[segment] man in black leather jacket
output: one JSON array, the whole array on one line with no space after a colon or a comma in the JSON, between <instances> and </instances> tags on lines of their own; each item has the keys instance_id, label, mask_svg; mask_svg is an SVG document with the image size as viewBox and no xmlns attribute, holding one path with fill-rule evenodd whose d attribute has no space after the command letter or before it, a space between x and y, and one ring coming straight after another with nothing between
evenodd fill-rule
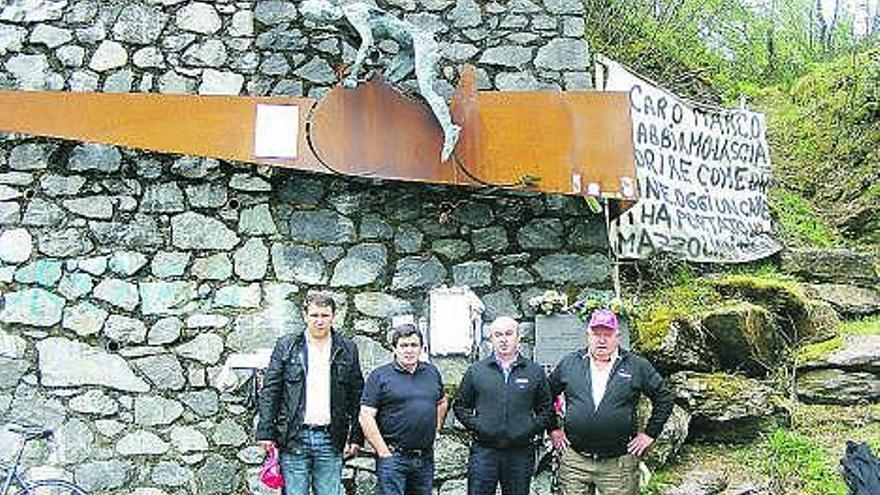
<instances>
[{"instance_id":1,"label":"man in black leather jacket","mask_svg":"<svg viewBox=\"0 0 880 495\"><path fill-rule=\"evenodd\" d=\"M335 302L329 293L315 291L306 297L305 306L306 332L297 335L289 334L278 339L272 354L259 399L259 420L256 437L263 449L279 448L282 471L285 479L284 495L340 495L343 459L356 454L364 438L358 422L360 398L364 384L357 348L351 340L332 329Z\"/></svg>"}]
</instances>

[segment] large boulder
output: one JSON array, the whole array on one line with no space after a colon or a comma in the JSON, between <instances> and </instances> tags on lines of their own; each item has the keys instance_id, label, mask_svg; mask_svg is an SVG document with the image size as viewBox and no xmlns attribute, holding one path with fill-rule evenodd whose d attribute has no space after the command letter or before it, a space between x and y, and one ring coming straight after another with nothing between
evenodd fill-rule
<instances>
[{"instance_id":1,"label":"large boulder","mask_svg":"<svg viewBox=\"0 0 880 495\"><path fill-rule=\"evenodd\" d=\"M772 314L763 307L744 302L717 309L703 316L701 323L707 334L707 339L719 361L721 368L728 371L744 371L750 376L764 376L780 358L785 349L785 341L782 337Z\"/></svg>"},{"instance_id":2,"label":"large boulder","mask_svg":"<svg viewBox=\"0 0 880 495\"><path fill-rule=\"evenodd\" d=\"M783 271L807 280L818 282L859 285L866 287L876 287L880 281L877 258L873 254L855 252L845 249L826 250L812 249L791 249L782 253L781 258Z\"/></svg>"},{"instance_id":3,"label":"large boulder","mask_svg":"<svg viewBox=\"0 0 880 495\"><path fill-rule=\"evenodd\" d=\"M692 471L685 474L680 484L664 489L661 493L664 495L716 495L724 493L728 486L728 479L724 473L715 471Z\"/></svg>"},{"instance_id":4,"label":"large boulder","mask_svg":"<svg viewBox=\"0 0 880 495\"><path fill-rule=\"evenodd\" d=\"M836 337L830 340L806 346L800 349L796 355L796 359L801 370L832 368L848 369L852 371L880 371L880 333L874 334L860 334L856 333Z\"/></svg>"},{"instance_id":5,"label":"large boulder","mask_svg":"<svg viewBox=\"0 0 880 495\"><path fill-rule=\"evenodd\" d=\"M769 387L756 380L737 375L683 371L672 375L668 381L678 404L691 414L690 433L691 438L701 441L735 443L749 441L762 432L790 423L790 414L781 397Z\"/></svg>"},{"instance_id":6,"label":"large boulder","mask_svg":"<svg viewBox=\"0 0 880 495\"><path fill-rule=\"evenodd\" d=\"M831 304L825 301L810 299L806 307L807 312L807 316L796 328L798 333L795 336L793 342L799 343L804 342L820 342L832 338L836 333L837 329L842 322L837 312Z\"/></svg>"},{"instance_id":7,"label":"large boulder","mask_svg":"<svg viewBox=\"0 0 880 495\"><path fill-rule=\"evenodd\" d=\"M850 371L833 368L828 369L813 369L799 374L796 380L797 395L800 400L808 403L847 404L857 404L867 402L880 402L880 372Z\"/></svg>"},{"instance_id":8,"label":"large boulder","mask_svg":"<svg viewBox=\"0 0 880 495\"><path fill-rule=\"evenodd\" d=\"M800 350L797 357L800 364L799 372L796 381L797 396L803 401L813 403L852 404L880 401L880 334L852 334L809 346Z\"/></svg>"},{"instance_id":9,"label":"large boulder","mask_svg":"<svg viewBox=\"0 0 880 495\"><path fill-rule=\"evenodd\" d=\"M862 316L880 313L880 292L875 288L870 288L841 284L813 284L805 287L805 293L812 298L829 303L839 313L844 316Z\"/></svg>"},{"instance_id":10,"label":"large boulder","mask_svg":"<svg viewBox=\"0 0 880 495\"><path fill-rule=\"evenodd\" d=\"M659 437L654 442L643 460L652 471L656 471L665 465L679 453L688 436L691 417L689 413L677 405L674 405L671 417L667 421ZM638 415L641 429L647 422L651 410L650 401L643 399L639 402Z\"/></svg>"},{"instance_id":11,"label":"large boulder","mask_svg":"<svg viewBox=\"0 0 880 495\"><path fill-rule=\"evenodd\" d=\"M727 297L742 299L771 311L784 338L789 342L816 341L830 337L831 333L837 322L835 318L829 316L830 307L810 300L799 284L783 278L742 275L730 275L712 281L718 292Z\"/></svg>"},{"instance_id":12,"label":"large boulder","mask_svg":"<svg viewBox=\"0 0 880 495\"><path fill-rule=\"evenodd\" d=\"M719 361L717 356L709 346L705 334L698 317L690 318L658 319L654 321L639 322L636 330L637 334L636 345L637 351L651 362L662 373L666 374L685 369L700 371L713 371L719 369Z\"/></svg>"}]
</instances>

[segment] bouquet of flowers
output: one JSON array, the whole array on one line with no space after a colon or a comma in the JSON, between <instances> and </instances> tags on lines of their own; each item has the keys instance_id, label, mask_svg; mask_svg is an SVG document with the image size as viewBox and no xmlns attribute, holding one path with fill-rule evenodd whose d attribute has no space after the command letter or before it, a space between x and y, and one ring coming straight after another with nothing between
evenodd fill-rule
<instances>
[{"instance_id":1,"label":"bouquet of flowers","mask_svg":"<svg viewBox=\"0 0 880 495\"><path fill-rule=\"evenodd\" d=\"M597 309L607 309L619 316L627 315L633 313L632 303L624 300L616 296L609 298L599 293L594 293L580 300L573 304L571 309L584 321L588 321L592 313Z\"/></svg>"},{"instance_id":2,"label":"bouquet of flowers","mask_svg":"<svg viewBox=\"0 0 880 495\"><path fill-rule=\"evenodd\" d=\"M547 290L541 295L530 298L528 302L530 307L537 313L545 315L553 315L567 310L568 306L568 296L555 290Z\"/></svg>"}]
</instances>

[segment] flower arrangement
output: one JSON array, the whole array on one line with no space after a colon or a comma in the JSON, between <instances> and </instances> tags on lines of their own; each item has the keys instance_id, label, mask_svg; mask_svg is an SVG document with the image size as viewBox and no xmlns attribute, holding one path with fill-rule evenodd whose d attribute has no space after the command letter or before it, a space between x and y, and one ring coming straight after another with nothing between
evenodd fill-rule
<instances>
[{"instance_id":1,"label":"flower arrangement","mask_svg":"<svg viewBox=\"0 0 880 495\"><path fill-rule=\"evenodd\" d=\"M621 298L617 296L609 298L599 293L594 293L574 303L571 308L582 320L588 321L594 310L601 309L607 309L619 316L633 315L634 309L631 301L625 301Z\"/></svg>"},{"instance_id":2,"label":"flower arrangement","mask_svg":"<svg viewBox=\"0 0 880 495\"><path fill-rule=\"evenodd\" d=\"M555 290L547 290L542 295L533 297L529 299L528 304L536 313L544 315L551 315L564 312L568 309L568 298L565 294Z\"/></svg>"},{"instance_id":3,"label":"flower arrangement","mask_svg":"<svg viewBox=\"0 0 880 495\"><path fill-rule=\"evenodd\" d=\"M538 296L530 298L528 303L535 313L548 316L558 314L573 314L585 321L589 320L592 313L597 309L608 309L620 316L634 315L634 306L632 301L625 300L616 296L610 297L606 294L599 292L592 293L570 305L569 304L567 295L559 291L550 289Z\"/></svg>"}]
</instances>

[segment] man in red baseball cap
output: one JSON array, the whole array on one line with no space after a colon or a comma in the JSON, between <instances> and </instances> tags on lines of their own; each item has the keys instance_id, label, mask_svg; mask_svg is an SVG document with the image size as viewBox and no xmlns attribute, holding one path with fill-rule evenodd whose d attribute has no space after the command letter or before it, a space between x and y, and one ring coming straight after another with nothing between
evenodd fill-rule
<instances>
[{"instance_id":1,"label":"man in red baseball cap","mask_svg":"<svg viewBox=\"0 0 880 495\"><path fill-rule=\"evenodd\" d=\"M566 410L562 426L557 426L550 433L554 447L562 453L559 478L562 495L592 494L596 488L604 495L635 495L639 492L638 460L659 435L672 410L673 398L663 379L647 360L619 347L619 326L616 314L606 308L594 311L587 326L587 348L576 351L563 358L548 378L552 395L564 394ZM646 395L652 402L652 413L643 432L637 431L636 408L640 394Z\"/></svg>"}]
</instances>

